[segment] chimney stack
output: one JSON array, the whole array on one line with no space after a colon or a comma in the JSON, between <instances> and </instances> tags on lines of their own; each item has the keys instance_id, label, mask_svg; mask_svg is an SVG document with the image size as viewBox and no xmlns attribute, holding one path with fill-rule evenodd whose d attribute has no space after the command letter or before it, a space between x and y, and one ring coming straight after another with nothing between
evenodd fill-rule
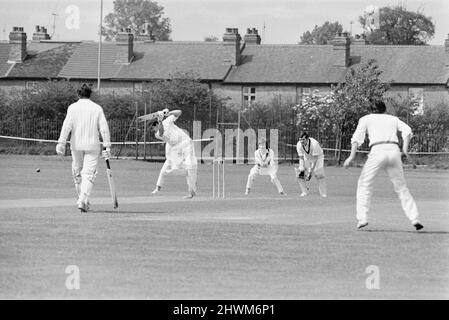
<instances>
[{"instance_id":1,"label":"chimney stack","mask_svg":"<svg viewBox=\"0 0 449 320\"><path fill-rule=\"evenodd\" d=\"M361 34L363 35L355 35L355 38L353 39L351 44L356 45L366 45L366 38L365 34Z\"/></svg>"},{"instance_id":2,"label":"chimney stack","mask_svg":"<svg viewBox=\"0 0 449 320\"><path fill-rule=\"evenodd\" d=\"M126 28L125 30L121 29L121 31L117 34L116 39L116 45L122 47L127 47L126 53L125 54L120 50L117 55L116 62L122 64L126 64L130 63L134 55L133 52L134 36L131 32L131 28Z\"/></svg>"},{"instance_id":3,"label":"chimney stack","mask_svg":"<svg viewBox=\"0 0 449 320\"><path fill-rule=\"evenodd\" d=\"M448 34L446 39L445 40L444 44L445 50L445 67L448 68L449 68L449 34Z\"/></svg>"},{"instance_id":4,"label":"chimney stack","mask_svg":"<svg viewBox=\"0 0 449 320\"><path fill-rule=\"evenodd\" d=\"M26 46L27 40L27 34L23 31L23 27L13 27L13 30L10 32L9 37L10 50L9 54L8 63L20 63L24 61L27 55L27 50Z\"/></svg>"},{"instance_id":5,"label":"chimney stack","mask_svg":"<svg viewBox=\"0 0 449 320\"><path fill-rule=\"evenodd\" d=\"M155 37L152 34L151 27L149 23L145 23L138 35L136 35L136 41L150 42L154 42L155 41Z\"/></svg>"},{"instance_id":6,"label":"chimney stack","mask_svg":"<svg viewBox=\"0 0 449 320\"><path fill-rule=\"evenodd\" d=\"M244 37L244 41L246 45L260 45L261 41L261 37L258 34L258 30L255 28L247 28L247 33Z\"/></svg>"},{"instance_id":7,"label":"chimney stack","mask_svg":"<svg viewBox=\"0 0 449 320\"><path fill-rule=\"evenodd\" d=\"M46 28L42 26L36 25L35 28L35 32L34 32L32 37L32 41L37 42L41 41L42 40L50 40L51 38L48 34Z\"/></svg>"},{"instance_id":8,"label":"chimney stack","mask_svg":"<svg viewBox=\"0 0 449 320\"><path fill-rule=\"evenodd\" d=\"M223 36L223 44L226 49L227 55L227 56L224 60L225 63L228 63L236 66L240 64L240 45L241 37L239 33L238 32L238 28L226 28L226 32Z\"/></svg>"},{"instance_id":9,"label":"chimney stack","mask_svg":"<svg viewBox=\"0 0 449 320\"><path fill-rule=\"evenodd\" d=\"M350 39L347 32L341 33L340 31L336 36L332 42L333 50L333 58L335 67L348 67L350 60Z\"/></svg>"}]
</instances>

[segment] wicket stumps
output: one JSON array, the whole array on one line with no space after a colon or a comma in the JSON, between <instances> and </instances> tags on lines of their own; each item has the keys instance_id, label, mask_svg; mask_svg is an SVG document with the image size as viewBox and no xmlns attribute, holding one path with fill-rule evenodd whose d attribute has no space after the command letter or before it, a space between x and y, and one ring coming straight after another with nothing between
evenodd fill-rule
<instances>
[{"instance_id":1,"label":"wicket stumps","mask_svg":"<svg viewBox=\"0 0 449 320\"><path fill-rule=\"evenodd\" d=\"M224 166L225 162L223 158L217 158L213 160L213 189L212 187L213 198L225 198L225 170Z\"/></svg>"}]
</instances>

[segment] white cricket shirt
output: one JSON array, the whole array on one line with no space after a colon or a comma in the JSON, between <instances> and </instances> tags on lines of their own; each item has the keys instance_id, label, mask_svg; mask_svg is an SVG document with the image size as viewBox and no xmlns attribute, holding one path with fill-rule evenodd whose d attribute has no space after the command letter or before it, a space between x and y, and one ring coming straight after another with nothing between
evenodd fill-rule
<instances>
[{"instance_id":1,"label":"white cricket shirt","mask_svg":"<svg viewBox=\"0 0 449 320\"><path fill-rule=\"evenodd\" d=\"M169 115L166 119L162 121L164 131L161 137L159 134L159 130L155 135L155 137L173 146L186 142L191 141L189 135L185 133L182 129L175 125L175 122L178 118L173 115Z\"/></svg>"},{"instance_id":2,"label":"white cricket shirt","mask_svg":"<svg viewBox=\"0 0 449 320\"><path fill-rule=\"evenodd\" d=\"M323 150L322 149L318 141L313 138L309 137L310 143L309 142L309 147L305 146L304 147L300 140L298 142L296 147L297 151L299 157L303 156L304 158L308 160L312 160L314 156L315 157L324 156Z\"/></svg>"},{"instance_id":3,"label":"white cricket shirt","mask_svg":"<svg viewBox=\"0 0 449 320\"><path fill-rule=\"evenodd\" d=\"M88 151L101 150L100 139L99 141L100 133L103 140L103 147L111 147L110 138L110 132L102 107L90 100L82 98L68 107L66 117L63 124L58 142L62 143L66 143L69 133L71 133L71 150Z\"/></svg>"},{"instance_id":4,"label":"white cricket shirt","mask_svg":"<svg viewBox=\"0 0 449 320\"><path fill-rule=\"evenodd\" d=\"M255 163L258 164L263 167L267 166L271 166L276 164L274 157L274 151L271 149L267 149L263 152L261 149L257 149L254 154L255 158Z\"/></svg>"},{"instance_id":5,"label":"white cricket shirt","mask_svg":"<svg viewBox=\"0 0 449 320\"><path fill-rule=\"evenodd\" d=\"M358 125L351 139L351 143L357 142L359 146L363 144L367 133L368 135L370 146L375 143L382 142L398 142L397 131L401 131L402 139L412 134L411 128L405 123L398 118L394 116L386 114L369 114L359 119Z\"/></svg>"}]
</instances>

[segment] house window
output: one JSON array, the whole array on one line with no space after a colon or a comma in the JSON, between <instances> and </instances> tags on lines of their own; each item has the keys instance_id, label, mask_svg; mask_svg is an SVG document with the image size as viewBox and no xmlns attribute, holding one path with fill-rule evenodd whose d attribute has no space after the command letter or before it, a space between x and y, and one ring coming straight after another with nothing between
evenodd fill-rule
<instances>
[{"instance_id":1,"label":"house window","mask_svg":"<svg viewBox=\"0 0 449 320\"><path fill-rule=\"evenodd\" d=\"M413 114L414 115L423 115L424 113L424 92L423 88L409 88L409 97L411 101L415 104L416 108Z\"/></svg>"},{"instance_id":2,"label":"house window","mask_svg":"<svg viewBox=\"0 0 449 320\"><path fill-rule=\"evenodd\" d=\"M32 94L36 94L38 91L38 82L31 81L27 81L25 84L25 88Z\"/></svg>"},{"instance_id":3,"label":"house window","mask_svg":"<svg viewBox=\"0 0 449 320\"><path fill-rule=\"evenodd\" d=\"M243 90L243 97L245 104L246 105L248 106L255 102L256 98L256 88L254 87L244 87Z\"/></svg>"},{"instance_id":4,"label":"house window","mask_svg":"<svg viewBox=\"0 0 449 320\"><path fill-rule=\"evenodd\" d=\"M301 102L305 102L304 101L306 98L311 96L312 95L312 91L311 88L301 88Z\"/></svg>"},{"instance_id":5,"label":"house window","mask_svg":"<svg viewBox=\"0 0 449 320\"><path fill-rule=\"evenodd\" d=\"M142 93L143 91L143 83L141 82L138 82L134 83L134 92L137 93Z\"/></svg>"},{"instance_id":6,"label":"house window","mask_svg":"<svg viewBox=\"0 0 449 320\"><path fill-rule=\"evenodd\" d=\"M29 81L27 81L25 86L27 90L33 90L37 89L37 82Z\"/></svg>"}]
</instances>

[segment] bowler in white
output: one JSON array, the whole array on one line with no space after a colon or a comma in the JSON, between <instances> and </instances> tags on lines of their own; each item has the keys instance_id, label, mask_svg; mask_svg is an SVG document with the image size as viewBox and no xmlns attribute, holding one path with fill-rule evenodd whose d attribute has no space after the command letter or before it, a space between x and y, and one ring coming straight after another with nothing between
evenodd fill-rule
<instances>
[{"instance_id":1,"label":"bowler in white","mask_svg":"<svg viewBox=\"0 0 449 320\"><path fill-rule=\"evenodd\" d=\"M423 228L423 226L418 219L418 210L415 202L407 187L404 176L398 139L397 132L400 131L403 141L402 151L405 156L409 158L408 149L409 143L412 136L412 130L408 125L395 116L385 114L386 106L382 100L371 101L372 105L372 113L359 119L358 125L351 139L352 146L350 155L345 161L343 166L347 168L354 159L356 154L357 148L363 144L367 133L368 135L370 150L367 160L363 168L358 181L357 192L356 198L357 202L356 208L357 212L358 228L362 228L368 225L368 214L370 207L374 180L379 170L384 170L388 175L401 202L402 208L405 214L417 231Z\"/></svg>"}]
</instances>

